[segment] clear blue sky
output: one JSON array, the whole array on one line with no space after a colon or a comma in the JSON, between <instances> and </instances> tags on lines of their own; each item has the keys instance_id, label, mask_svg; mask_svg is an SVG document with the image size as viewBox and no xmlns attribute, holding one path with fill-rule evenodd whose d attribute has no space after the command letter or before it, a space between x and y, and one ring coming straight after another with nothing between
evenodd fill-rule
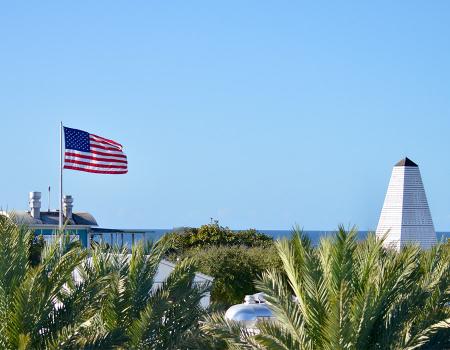
<instances>
[{"instance_id":1,"label":"clear blue sky","mask_svg":"<svg viewBox=\"0 0 450 350\"><path fill-rule=\"evenodd\" d=\"M296 223L307 229L333 229L340 223L357 225L362 229L375 229L393 164L406 155L419 164L437 230L450 230L450 1L291 1L78 1L4 2L0 8L0 121L2 150L0 205L9 209L27 209L27 191L43 191L43 208L47 208L46 189L51 184L53 208L57 202L59 122L122 142L129 159L129 174L117 176L96 175L65 171L65 191L75 196L74 209L92 212L101 225L108 227L163 228L206 223L213 216L232 228L288 229Z\"/></svg>"}]
</instances>

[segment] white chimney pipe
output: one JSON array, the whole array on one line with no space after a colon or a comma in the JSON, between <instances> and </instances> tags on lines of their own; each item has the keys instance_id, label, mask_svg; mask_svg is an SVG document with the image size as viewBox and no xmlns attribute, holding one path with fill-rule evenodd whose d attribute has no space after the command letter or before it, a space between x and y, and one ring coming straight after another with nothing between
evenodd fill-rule
<instances>
[{"instance_id":1,"label":"white chimney pipe","mask_svg":"<svg viewBox=\"0 0 450 350\"><path fill-rule=\"evenodd\" d=\"M40 202L41 196L41 192L40 192L34 191L36 192L30 192L29 195L29 200L30 212L32 217L38 219L40 219L40 215L41 201Z\"/></svg>"},{"instance_id":2,"label":"white chimney pipe","mask_svg":"<svg viewBox=\"0 0 450 350\"><path fill-rule=\"evenodd\" d=\"M74 198L70 195L65 195L63 198L63 209L65 218L70 220L71 218L72 220L73 199Z\"/></svg>"}]
</instances>

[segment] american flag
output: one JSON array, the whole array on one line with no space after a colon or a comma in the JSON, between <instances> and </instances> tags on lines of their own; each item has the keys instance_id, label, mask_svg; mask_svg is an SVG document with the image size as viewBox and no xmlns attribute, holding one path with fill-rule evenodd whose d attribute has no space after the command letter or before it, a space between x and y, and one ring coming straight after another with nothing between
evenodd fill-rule
<instances>
[{"instance_id":1,"label":"american flag","mask_svg":"<svg viewBox=\"0 0 450 350\"><path fill-rule=\"evenodd\" d=\"M127 173L127 158L122 149L122 145L116 142L81 130L65 127L64 126L65 146L64 169L68 169L103 174L123 174Z\"/></svg>"}]
</instances>

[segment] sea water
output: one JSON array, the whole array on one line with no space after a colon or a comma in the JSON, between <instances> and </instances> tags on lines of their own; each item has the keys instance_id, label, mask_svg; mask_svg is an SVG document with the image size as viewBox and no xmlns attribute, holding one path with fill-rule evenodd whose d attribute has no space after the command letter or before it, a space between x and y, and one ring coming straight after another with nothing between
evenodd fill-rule
<instances>
[{"instance_id":1,"label":"sea water","mask_svg":"<svg viewBox=\"0 0 450 350\"><path fill-rule=\"evenodd\" d=\"M333 236L336 231L307 230L302 231L310 238L313 245L316 246L318 245L322 237ZM146 240L153 241L157 240L167 233L173 231L173 229L149 229L145 235L136 235L140 237L135 237L135 243L142 237ZM292 236L293 230L257 230L260 232L272 237L276 239L288 238ZM450 239L450 232L436 232L438 242L446 241L446 240ZM131 248L131 243L132 239L130 234L124 234L123 240L123 244ZM368 236L368 231L358 231L357 236L358 240L363 240ZM112 243L121 244L121 238L117 237L116 236L116 241ZM110 243L108 240L109 235L105 235L105 242Z\"/></svg>"}]
</instances>

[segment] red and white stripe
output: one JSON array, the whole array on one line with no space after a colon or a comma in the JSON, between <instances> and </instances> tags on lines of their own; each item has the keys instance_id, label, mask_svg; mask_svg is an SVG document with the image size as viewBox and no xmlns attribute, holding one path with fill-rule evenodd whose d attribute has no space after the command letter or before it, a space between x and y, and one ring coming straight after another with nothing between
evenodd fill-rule
<instances>
[{"instance_id":1,"label":"red and white stripe","mask_svg":"<svg viewBox=\"0 0 450 350\"><path fill-rule=\"evenodd\" d=\"M69 149L65 150L64 169L68 169L103 174L124 174L128 171L126 155L122 152L122 145L116 142L93 134L89 134L90 140L90 152L85 152Z\"/></svg>"}]
</instances>

